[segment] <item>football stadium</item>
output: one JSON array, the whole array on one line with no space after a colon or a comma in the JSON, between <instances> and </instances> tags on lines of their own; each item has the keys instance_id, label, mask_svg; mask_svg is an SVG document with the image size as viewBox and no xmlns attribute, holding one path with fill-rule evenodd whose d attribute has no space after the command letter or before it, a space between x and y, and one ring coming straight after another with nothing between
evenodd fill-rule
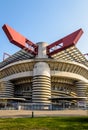
<instances>
[{"instance_id":1,"label":"football stadium","mask_svg":"<svg viewBox=\"0 0 88 130\"><path fill-rule=\"evenodd\" d=\"M87 98L88 78L88 61L84 54L82 54L78 48L76 46L77 43L83 33L83 32L82 28L52 43L41 42L35 43L32 42L17 32L9 26L5 24L4 24L2 28L10 42L15 45L22 49L19 50L19 51L0 62L0 109L9 109L42 110L51 110L70 109L81 108L85 109L87 106Z\"/></svg>"}]
</instances>

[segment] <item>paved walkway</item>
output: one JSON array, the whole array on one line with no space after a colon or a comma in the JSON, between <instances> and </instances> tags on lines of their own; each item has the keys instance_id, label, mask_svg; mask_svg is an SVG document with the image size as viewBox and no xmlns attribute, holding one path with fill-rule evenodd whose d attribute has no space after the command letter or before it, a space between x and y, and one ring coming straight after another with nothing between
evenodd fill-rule
<instances>
[{"instance_id":1,"label":"paved walkway","mask_svg":"<svg viewBox=\"0 0 88 130\"><path fill-rule=\"evenodd\" d=\"M88 116L88 114L87 110L67 110L53 111L33 111L33 114L32 111L28 110L0 110L0 118L8 118L8 117L12 118L21 117L32 117L32 113L34 116L35 117L42 117L57 116Z\"/></svg>"}]
</instances>

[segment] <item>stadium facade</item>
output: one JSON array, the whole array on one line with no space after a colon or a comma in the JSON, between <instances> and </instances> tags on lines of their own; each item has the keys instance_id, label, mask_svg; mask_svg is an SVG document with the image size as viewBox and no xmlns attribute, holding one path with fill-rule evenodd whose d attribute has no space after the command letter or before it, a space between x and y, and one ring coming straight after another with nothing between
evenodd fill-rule
<instances>
[{"instance_id":1,"label":"stadium facade","mask_svg":"<svg viewBox=\"0 0 88 130\"><path fill-rule=\"evenodd\" d=\"M34 110L48 109L52 110L53 109L72 108L79 107L86 107L86 93L88 85L88 62L84 55L83 55L75 45L82 34L83 33L82 29L80 29L75 32L49 45L48 44L44 42L40 42L32 45L30 41L29 42L30 46L22 47L21 46L22 49L6 59L4 61L0 62L0 107L7 106L5 107L10 107L22 109L36 109ZM13 29L6 25L4 25L3 28L7 36L12 43L18 46L20 46L18 41L19 37L18 33L13 30ZM15 32L17 36L16 35L15 42L11 37L14 33ZM26 38L26 42L28 43L28 41ZM11 28L13 32L9 32L11 31ZM21 43L22 44L23 40Z\"/></svg>"}]
</instances>

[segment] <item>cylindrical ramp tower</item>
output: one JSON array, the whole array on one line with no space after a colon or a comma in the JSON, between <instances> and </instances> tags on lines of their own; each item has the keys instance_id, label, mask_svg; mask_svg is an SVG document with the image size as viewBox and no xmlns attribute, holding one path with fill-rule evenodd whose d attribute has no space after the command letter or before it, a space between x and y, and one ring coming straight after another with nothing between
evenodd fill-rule
<instances>
[{"instance_id":1,"label":"cylindrical ramp tower","mask_svg":"<svg viewBox=\"0 0 88 130\"><path fill-rule=\"evenodd\" d=\"M33 72L33 86L32 95L32 99L33 103L50 103L49 97L50 99L51 95L51 88L50 73L50 69L47 63L43 62L39 62L35 64Z\"/></svg>"},{"instance_id":2,"label":"cylindrical ramp tower","mask_svg":"<svg viewBox=\"0 0 88 130\"><path fill-rule=\"evenodd\" d=\"M81 81L77 81L79 82L76 82L77 91L78 97L86 97L88 92L87 93L88 83ZM88 108L88 98L84 99L83 101L83 98L80 102L79 100L79 107L81 105L81 107L84 107ZM82 104L80 104L80 103L81 103ZM82 105L83 105L84 106L82 106Z\"/></svg>"},{"instance_id":3,"label":"cylindrical ramp tower","mask_svg":"<svg viewBox=\"0 0 88 130\"><path fill-rule=\"evenodd\" d=\"M42 61L38 62L34 65L33 73L33 77L32 92L32 101L34 105L33 104L34 108L32 109L50 109L50 102L49 98L51 98L51 85L50 70L49 65L45 62L40 62ZM37 54L36 58L46 58L48 57L46 53L46 49L47 43L43 42L39 42L38 44L37 42L38 48L38 56Z\"/></svg>"},{"instance_id":4,"label":"cylindrical ramp tower","mask_svg":"<svg viewBox=\"0 0 88 130\"><path fill-rule=\"evenodd\" d=\"M77 93L79 97L86 97L86 92L88 85L88 83L81 81L77 81L79 82L76 82L77 89Z\"/></svg>"},{"instance_id":5,"label":"cylindrical ramp tower","mask_svg":"<svg viewBox=\"0 0 88 130\"><path fill-rule=\"evenodd\" d=\"M0 82L0 96L3 98L13 98L14 96L14 87L13 83L12 83L9 81L4 81Z\"/></svg>"}]
</instances>

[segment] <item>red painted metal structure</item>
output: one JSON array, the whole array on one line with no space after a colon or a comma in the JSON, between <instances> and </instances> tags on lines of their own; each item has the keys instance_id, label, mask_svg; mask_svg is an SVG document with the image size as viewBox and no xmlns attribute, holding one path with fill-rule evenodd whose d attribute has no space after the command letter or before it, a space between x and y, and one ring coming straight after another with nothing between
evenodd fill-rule
<instances>
[{"instance_id":1,"label":"red painted metal structure","mask_svg":"<svg viewBox=\"0 0 88 130\"><path fill-rule=\"evenodd\" d=\"M80 29L67 36L51 44L47 46L46 51L47 49L47 55L50 56L59 52L66 49L67 48L68 48L76 44L79 39L83 33L82 29Z\"/></svg>"},{"instance_id":2,"label":"red painted metal structure","mask_svg":"<svg viewBox=\"0 0 88 130\"><path fill-rule=\"evenodd\" d=\"M34 55L36 55L38 52L38 46L32 42L30 41L26 38L17 32L9 26L5 24L4 23L3 27L2 27L10 42L21 48L26 50Z\"/></svg>"},{"instance_id":3,"label":"red painted metal structure","mask_svg":"<svg viewBox=\"0 0 88 130\"><path fill-rule=\"evenodd\" d=\"M9 26L5 24L4 23L3 27L2 27L10 42L23 49L24 49L34 55L37 55L38 53L38 46L32 42L30 41L26 38L17 32ZM70 34L67 36L51 44L46 47L46 51L48 56L51 56L57 53L70 47L76 44L79 39L83 33L83 31L84 30L80 29L76 31L71 34Z\"/></svg>"}]
</instances>

